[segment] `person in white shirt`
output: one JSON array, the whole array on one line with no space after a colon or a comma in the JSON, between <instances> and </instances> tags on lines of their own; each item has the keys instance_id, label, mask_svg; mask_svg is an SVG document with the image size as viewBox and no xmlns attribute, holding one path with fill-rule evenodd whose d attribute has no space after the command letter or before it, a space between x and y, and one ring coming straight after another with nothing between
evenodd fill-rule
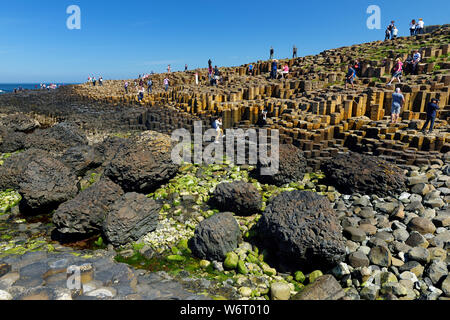
<instances>
[{"instance_id":1,"label":"person in white shirt","mask_svg":"<svg viewBox=\"0 0 450 320\"><path fill-rule=\"evenodd\" d=\"M420 18L416 26L416 34L423 34L424 26L424 22L422 18Z\"/></svg>"},{"instance_id":2,"label":"person in white shirt","mask_svg":"<svg viewBox=\"0 0 450 320\"><path fill-rule=\"evenodd\" d=\"M394 26L393 29L392 33L393 31L393 39L396 39L398 35L398 31L397 27Z\"/></svg>"},{"instance_id":3,"label":"person in white shirt","mask_svg":"<svg viewBox=\"0 0 450 320\"><path fill-rule=\"evenodd\" d=\"M421 60L421 55L418 50L416 50L413 56L413 74L417 74L417 67L419 63Z\"/></svg>"}]
</instances>

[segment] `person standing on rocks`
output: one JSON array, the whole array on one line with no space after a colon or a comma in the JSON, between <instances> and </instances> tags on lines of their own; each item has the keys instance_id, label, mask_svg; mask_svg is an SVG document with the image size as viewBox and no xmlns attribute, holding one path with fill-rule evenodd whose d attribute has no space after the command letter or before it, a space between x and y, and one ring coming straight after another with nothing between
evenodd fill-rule
<instances>
[{"instance_id":1,"label":"person standing on rocks","mask_svg":"<svg viewBox=\"0 0 450 320\"><path fill-rule=\"evenodd\" d=\"M199 83L199 77L197 71L195 74L195 82L197 86Z\"/></svg>"},{"instance_id":2,"label":"person standing on rocks","mask_svg":"<svg viewBox=\"0 0 450 320\"><path fill-rule=\"evenodd\" d=\"M208 70L208 76L210 83L212 80L213 69L212 65L209 65Z\"/></svg>"},{"instance_id":3,"label":"person standing on rocks","mask_svg":"<svg viewBox=\"0 0 450 320\"><path fill-rule=\"evenodd\" d=\"M389 29L389 27L388 27L385 32L385 40L383 41L386 41L390 39L391 35L391 31Z\"/></svg>"},{"instance_id":4,"label":"person standing on rocks","mask_svg":"<svg viewBox=\"0 0 450 320\"><path fill-rule=\"evenodd\" d=\"M271 47L270 52L270 59L273 59L274 54L274 50L273 47Z\"/></svg>"},{"instance_id":5,"label":"person standing on rocks","mask_svg":"<svg viewBox=\"0 0 450 320\"><path fill-rule=\"evenodd\" d=\"M171 66L169 63L167 70L168 73L171 73Z\"/></svg>"},{"instance_id":6,"label":"person standing on rocks","mask_svg":"<svg viewBox=\"0 0 450 320\"><path fill-rule=\"evenodd\" d=\"M359 60L355 60L354 68L357 76L360 77L361 77L361 62L360 64Z\"/></svg>"},{"instance_id":7,"label":"person standing on rocks","mask_svg":"<svg viewBox=\"0 0 450 320\"><path fill-rule=\"evenodd\" d=\"M216 65L214 71L214 75L215 85L217 86L219 84L220 80L220 72L217 66Z\"/></svg>"},{"instance_id":8,"label":"person standing on rocks","mask_svg":"<svg viewBox=\"0 0 450 320\"><path fill-rule=\"evenodd\" d=\"M391 36L391 40L394 39L393 36L393 32L395 25L395 21L391 21L391 23L388 27L388 29L390 32Z\"/></svg>"},{"instance_id":9,"label":"person standing on rocks","mask_svg":"<svg viewBox=\"0 0 450 320\"><path fill-rule=\"evenodd\" d=\"M219 141L220 137L225 137L224 133L223 135L223 131L222 126L223 126L222 121L222 117L219 117L219 118L213 121L212 124L213 129L217 130L216 131L216 135L215 144L219 144Z\"/></svg>"},{"instance_id":10,"label":"person standing on rocks","mask_svg":"<svg viewBox=\"0 0 450 320\"><path fill-rule=\"evenodd\" d=\"M434 126L435 121L437 114L438 109L439 111L439 105L438 107L439 100L435 98L434 98L428 103L427 108L427 118L425 123L421 131L424 134L428 126L428 124L430 124L430 128L428 132L429 134L432 133Z\"/></svg>"},{"instance_id":11,"label":"person standing on rocks","mask_svg":"<svg viewBox=\"0 0 450 320\"><path fill-rule=\"evenodd\" d=\"M416 26L417 24L415 19L413 19L410 24L410 36L414 36L416 33Z\"/></svg>"},{"instance_id":12,"label":"person standing on rocks","mask_svg":"<svg viewBox=\"0 0 450 320\"><path fill-rule=\"evenodd\" d=\"M148 87L148 92L149 94L152 93L152 89L153 83L151 79L149 79L147 83Z\"/></svg>"},{"instance_id":13,"label":"person standing on rocks","mask_svg":"<svg viewBox=\"0 0 450 320\"><path fill-rule=\"evenodd\" d=\"M167 76L164 80L165 91L167 92L169 88L169 80Z\"/></svg>"},{"instance_id":14,"label":"person standing on rocks","mask_svg":"<svg viewBox=\"0 0 450 320\"><path fill-rule=\"evenodd\" d=\"M352 65L349 65L348 71L346 76L346 80L345 89L347 89L349 83L350 84L352 85L352 90L354 87L354 80L356 76L356 72Z\"/></svg>"},{"instance_id":15,"label":"person standing on rocks","mask_svg":"<svg viewBox=\"0 0 450 320\"><path fill-rule=\"evenodd\" d=\"M276 58L275 60L273 60L272 64L271 79L276 79L277 77L277 72L278 66Z\"/></svg>"},{"instance_id":16,"label":"person standing on rocks","mask_svg":"<svg viewBox=\"0 0 450 320\"><path fill-rule=\"evenodd\" d=\"M294 44L293 49L293 59L298 57L297 52L298 50L296 46Z\"/></svg>"},{"instance_id":17,"label":"person standing on rocks","mask_svg":"<svg viewBox=\"0 0 450 320\"><path fill-rule=\"evenodd\" d=\"M425 33L424 32L424 22L422 18L420 18L417 24L416 29L416 35L421 34Z\"/></svg>"},{"instance_id":18,"label":"person standing on rocks","mask_svg":"<svg viewBox=\"0 0 450 320\"><path fill-rule=\"evenodd\" d=\"M392 32L392 39L397 39L398 34L398 30L397 27L394 26Z\"/></svg>"},{"instance_id":19,"label":"person standing on rocks","mask_svg":"<svg viewBox=\"0 0 450 320\"><path fill-rule=\"evenodd\" d=\"M93 77L93 85L95 88L97 80L95 79L97 78Z\"/></svg>"},{"instance_id":20,"label":"person standing on rocks","mask_svg":"<svg viewBox=\"0 0 450 320\"><path fill-rule=\"evenodd\" d=\"M129 81L125 82L124 87L126 95L127 93L128 95L128 91L129 83L128 82Z\"/></svg>"},{"instance_id":21,"label":"person standing on rocks","mask_svg":"<svg viewBox=\"0 0 450 320\"><path fill-rule=\"evenodd\" d=\"M101 76L99 79L99 85L102 86L103 86L103 79Z\"/></svg>"},{"instance_id":22,"label":"person standing on rocks","mask_svg":"<svg viewBox=\"0 0 450 320\"><path fill-rule=\"evenodd\" d=\"M396 78L400 84L401 82L401 78L403 70L403 62L399 59L401 58L397 58L396 63L396 64L393 69L393 73L391 81L388 83L389 87Z\"/></svg>"},{"instance_id":23,"label":"person standing on rocks","mask_svg":"<svg viewBox=\"0 0 450 320\"><path fill-rule=\"evenodd\" d=\"M402 93L400 87L395 90L397 91L392 94L392 98L391 117L391 124L396 124L398 121L399 115L404 102L405 102L405 99Z\"/></svg>"},{"instance_id":24,"label":"person standing on rocks","mask_svg":"<svg viewBox=\"0 0 450 320\"><path fill-rule=\"evenodd\" d=\"M253 75L253 64L250 64L248 68L249 74L249 75Z\"/></svg>"}]
</instances>

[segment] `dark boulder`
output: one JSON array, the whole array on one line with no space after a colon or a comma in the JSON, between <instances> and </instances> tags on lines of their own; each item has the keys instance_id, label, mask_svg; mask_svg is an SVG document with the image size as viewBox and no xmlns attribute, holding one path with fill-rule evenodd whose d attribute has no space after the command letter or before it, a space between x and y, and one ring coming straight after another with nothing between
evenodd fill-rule
<instances>
[{"instance_id":1,"label":"dark boulder","mask_svg":"<svg viewBox=\"0 0 450 320\"><path fill-rule=\"evenodd\" d=\"M398 194L406 190L406 179L402 170L395 165L387 162L376 157L352 152L339 154L334 158L323 163L322 169L326 177L327 183L335 186L340 193L347 194L357 193L370 195L375 194L381 197L385 197L394 194Z\"/></svg>"},{"instance_id":2,"label":"dark boulder","mask_svg":"<svg viewBox=\"0 0 450 320\"><path fill-rule=\"evenodd\" d=\"M60 160L68 167L74 171L77 176L84 176L88 170L97 168L101 165L103 160L101 154L92 146L86 145L83 145L70 148L61 156Z\"/></svg>"},{"instance_id":3,"label":"dark boulder","mask_svg":"<svg viewBox=\"0 0 450 320\"><path fill-rule=\"evenodd\" d=\"M124 194L121 188L105 177L87 189L81 192L74 198L60 205L53 215L52 219L59 233L72 235L77 234L89 234L101 231L105 219L112 205Z\"/></svg>"},{"instance_id":4,"label":"dark boulder","mask_svg":"<svg viewBox=\"0 0 450 320\"><path fill-rule=\"evenodd\" d=\"M171 159L171 154L172 144L170 136L154 132L151 132L127 144L122 145L118 152L105 168L105 175L118 184L127 192L149 193L155 190L161 185L171 179L177 172L179 166L173 163Z\"/></svg>"},{"instance_id":5,"label":"dark boulder","mask_svg":"<svg viewBox=\"0 0 450 320\"><path fill-rule=\"evenodd\" d=\"M116 246L123 245L132 241L136 241L141 237L157 229L159 214L162 206L152 199L148 198L141 194L133 193L127 193L118 200L112 205L110 213L107 216L103 225L103 231L109 242Z\"/></svg>"},{"instance_id":6,"label":"dark boulder","mask_svg":"<svg viewBox=\"0 0 450 320\"><path fill-rule=\"evenodd\" d=\"M27 167L30 162L36 159L40 159L43 157L51 157L48 153L44 151L35 149L29 149L23 152L15 154L5 160L2 166L0 166L0 190L11 189L18 190L21 179Z\"/></svg>"},{"instance_id":7,"label":"dark boulder","mask_svg":"<svg viewBox=\"0 0 450 320\"><path fill-rule=\"evenodd\" d=\"M113 136L112 137L108 137L102 142L98 143L93 146L96 154L97 154L102 158L101 163L107 164L113 159L120 149L126 145L131 143L130 139L121 138Z\"/></svg>"},{"instance_id":8,"label":"dark boulder","mask_svg":"<svg viewBox=\"0 0 450 320\"><path fill-rule=\"evenodd\" d=\"M272 175L261 175L261 169L273 165L268 159L263 158L258 161L257 167L253 174L258 181L265 184L270 184L278 186L282 186L289 183L294 182L302 181L307 170L307 162L302 151L298 148L290 144L283 144L279 146L279 167L278 172ZM270 158L270 151L269 153L269 160Z\"/></svg>"},{"instance_id":9,"label":"dark boulder","mask_svg":"<svg viewBox=\"0 0 450 320\"><path fill-rule=\"evenodd\" d=\"M313 192L301 191L283 192L272 200L268 205L257 225L258 235L263 246L269 250L274 261L282 269L294 271L300 269L310 270L333 267L345 258L345 240L342 235L342 230L337 216L328 199Z\"/></svg>"},{"instance_id":10,"label":"dark boulder","mask_svg":"<svg viewBox=\"0 0 450 320\"><path fill-rule=\"evenodd\" d=\"M22 200L20 204L22 213L47 213L55 208L60 204L76 196L78 191L77 184L77 178L70 169L54 158L47 156L41 156L31 160L26 166L20 179L18 191L22 196Z\"/></svg>"},{"instance_id":11,"label":"dark boulder","mask_svg":"<svg viewBox=\"0 0 450 320\"><path fill-rule=\"evenodd\" d=\"M0 153L10 153L15 152L24 148L24 141L26 134L22 132L17 132L12 130L8 130L4 127L0 127Z\"/></svg>"},{"instance_id":12,"label":"dark boulder","mask_svg":"<svg viewBox=\"0 0 450 320\"><path fill-rule=\"evenodd\" d=\"M224 261L227 253L236 249L241 239L241 232L238 224L232 213L228 212L216 214L209 218L202 221L197 227L195 231L194 237L190 239L189 246L195 256L199 258L215 261Z\"/></svg>"},{"instance_id":13,"label":"dark boulder","mask_svg":"<svg viewBox=\"0 0 450 320\"><path fill-rule=\"evenodd\" d=\"M88 141L85 135L75 123L63 122L47 129L39 129L26 136L24 143L25 148L35 148L45 150L57 154L63 152L69 148L81 145L87 145Z\"/></svg>"},{"instance_id":14,"label":"dark boulder","mask_svg":"<svg viewBox=\"0 0 450 320\"><path fill-rule=\"evenodd\" d=\"M17 132L29 133L40 127L40 123L36 120L22 113L14 114L5 116L0 118L0 126L3 126L10 130Z\"/></svg>"},{"instance_id":15,"label":"dark boulder","mask_svg":"<svg viewBox=\"0 0 450 320\"><path fill-rule=\"evenodd\" d=\"M229 211L241 216L251 215L260 212L262 204L262 196L253 184L242 181L237 181L230 183L222 183L217 186L209 202L211 206L220 210L221 211Z\"/></svg>"}]
</instances>

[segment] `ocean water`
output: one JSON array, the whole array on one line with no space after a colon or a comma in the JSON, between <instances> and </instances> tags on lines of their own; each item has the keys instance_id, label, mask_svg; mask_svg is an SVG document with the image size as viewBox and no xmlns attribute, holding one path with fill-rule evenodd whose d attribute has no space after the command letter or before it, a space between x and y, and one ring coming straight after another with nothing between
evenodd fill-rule
<instances>
[{"instance_id":1,"label":"ocean water","mask_svg":"<svg viewBox=\"0 0 450 320\"><path fill-rule=\"evenodd\" d=\"M39 89L40 87L40 83L33 83L23 84L25 83L17 84L4 84L0 83L0 94L9 93L9 92L13 92L15 88L23 87L21 88L23 89L32 90ZM61 85L65 85L74 84L72 83L57 83L58 87ZM45 85L49 85L51 84L47 84Z\"/></svg>"}]
</instances>

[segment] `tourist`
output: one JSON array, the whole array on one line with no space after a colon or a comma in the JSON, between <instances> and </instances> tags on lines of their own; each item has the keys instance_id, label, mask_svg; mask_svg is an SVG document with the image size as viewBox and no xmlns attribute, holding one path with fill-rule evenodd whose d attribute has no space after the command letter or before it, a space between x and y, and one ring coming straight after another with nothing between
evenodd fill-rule
<instances>
[{"instance_id":1,"label":"tourist","mask_svg":"<svg viewBox=\"0 0 450 320\"><path fill-rule=\"evenodd\" d=\"M268 113L266 109L263 109L261 113L260 118L259 125L262 127L266 125L267 125L267 115Z\"/></svg>"},{"instance_id":2,"label":"tourist","mask_svg":"<svg viewBox=\"0 0 450 320\"><path fill-rule=\"evenodd\" d=\"M102 86L103 86L103 79L101 76L99 79L99 85Z\"/></svg>"},{"instance_id":3,"label":"tourist","mask_svg":"<svg viewBox=\"0 0 450 320\"><path fill-rule=\"evenodd\" d=\"M138 99L140 103L144 97L144 93L145 91L143 86L140 86L138 93Z\"/></svg>"},{"instance_id":4,"label":"tourist","mask_svg":"<svg viewBox=\"0 0 450 320\"><path fill-rule=\"evenodd\" d=\"M208 77L210 82L211 82L213 78L212 76L213 72L213 68L212 65L209 65L208 70Z\"/></svg>"},{"instance_id":5,"label":"tourist","mask_svg":"<svg viewBox=\"0 0 450 320\"><path fill-rule=\"evenodd\" d=\"M217 66L215 66L214 72L214 76L215 84L218 85L220 81L220 72Z\"/></svg>"},{"instance_id":6,"label":"tourist","mask_svg":"<svg viewBox=\"0 0 450 320\"><path fill-rule=\"evenodd\" d=\"M188 71L188 66L189 65L185 64L185 72Z\"/></svg>"},{"instance_id":7,"label":"tourist","mask_svg":"<svg viewBox=\"0 0 450 320\"><path fill-rule=\"evenodd\" d=\"M403 68L403 73L406 75L412 74L413 72L413 59L411 55L410 54L406 60L405 60Z\"/></svg>"},{"instance_id":8,"label":"tourist","mask_svg":"<svg viewBox=\"0 0 450 320\"><path fill-rule=\"evenodd\" d=\"M385 32L385 41L389 40L391 35L391 32L388 27Z\"/></svg>"},{"instance_id":9,"label":"tourist","mask_svg":"<svg viewBox=\"0 0 450 320\"><path fill-rule=\"evenodd\" d=\"M199 77L197 71L195 74L195 82L197 86L199 83Z\"/></svg>"},{"instance_id":10,"label":"tourist","mask_svg":"<svg viewBox=\"0 0 450 320\"><path fill-rule=\"evenodd\" d=\"M392 31L393 39L397 39L398 34L398 30L397 27L394 26Z\"/></svg>"},{"instance_id":11,"label":"tourist","mask_svg":"<svg viewBox=\"0 0 450 320\"><path fill-rule=\"evenodd\" d=\"M294 44L293 49L293 59L298 57L297 53L297 49L298 50L296 46Z\"/></svg>"},{"instance_id":12,"label":"tourist","mask_svg":"<svg viewBox=\"0 0 450 320\"><path fill-rule=\"evenodd\" d=\"M416 34L416 26L417 24L415 19L413 19L410 23L410 35L413 36Z\"/></svg>"},{"instance_id":13,"label":"tourist","mask_svg":"<svg viewBox=\"0 0 450 320\"><path fill-rule=\"evenodd\" d=\"M395 92L392 94L392 98L391 117L391 124L395 124L397 123L402 106L405 101L405 99L402 93L401 92L400 88L397 88Z\"/></svg>"},{"instance_id":14,"label":"tourist","mask_svg":"<svg viewBox=\"0 0 450 320\"><path fill-rule=\"evenodd\" d=\"M129 84L128 82L125 82L124 87L126 94L128 94L128 90Z\"/></svg>"},{"instance_id":15,"label":"tourist","mask_svg":"<svg viewBox=\"0 0 450 320\"><path fill-rule=\"evenodd\" d=\"M208 67L211 67L212 66L212 62L210 58L208 61Z\"/></svg>"},{"instance_id":16,"label":"tourist","mask_svg":"<svg viewBox=\"0 0 450 320\"><path fill-rule=\"evenodd\" d=\"M251 63L248 68L249 75L253 75L253 66Z\"/></svg>"},{"instance_id":17,"label":"tourist","mask_svg":"<svg viewBox=\"0 0 450 320\"><path fill-rule=\"evenodd\" d=\"M96 86L96 83L97 81L95 77L93 77L93 86Z\"/></svg>"},{"instance_id":18,"label":"tourist","mask_svg":"<svg viewBox=\"0 0 450 320\"><path fill-rule=\"evenodd\" d=\"M401 78L403 70L403 64L399 57L398 59L397 57L396 63L393 69L392 76L392 80L388 83L389 87L396 78L400 84L401 82Z\"/></svg>"},{"instance_id":19,"label":"tourist","mask_svg":"<svg viewBox=\"0 0 450 320\"><path fill-rule=\"evenodd\" d=\"M421 55L418 50L415 50L415 52L413 56L413 74L417 74L418 72L418 65L421 60Z\"/></svg>"},{"instance_id":20,"label":"tourist","mask_svg":"<svg viewBox=\"0 0 450 320\"><path fill-rule=\"evenodd\" d=\"M357 76L360 77L361 77L361 65L359 61L360 60L355 60L354 68Z\"/></svg>"},{"instance_id":21,"label":"tourist","mask_svg":"<svg viewBox=\"0 0 450 320\"><path fill-rule=\"evenodd\" d=\"M424 32L424 22L422 18L420 18L417 24L416 29L416 35L419 34L423 34Z\"/></svg>"},{"instance_id":22,"label":"tourist","mask_svg":"<svg viewBox=\"0 0 450 320\"><path fill-rule=\"evenodd\" d=\"M217 118L219 119L213 120L212 125L213 129L217 130L216 131L216 133L215 144L219 144L219 141L220 137L225 137L225 136L223 133L222 125L223 127L222 121L222 117Z\"/></svg>"},{"instance_id":23,"label":"tourist","mask_svg":"<svg viewBox=\"0 0 450 320\"><path fill-rule=\"evenodd\" d=\"M169 63L167 70L168 73L171 73L171 66Z\"/></svg>"},{"instance_id":24,"label":"tourist","mask_svg":"<svg viewBox=\"0 0 450 320\"><path fill-rule=\"evenodd\" d=\"M278 66L276 58L275 60L273 60L272 64L271 79L276 79L277 77L277 72Z\"/></svg>"},{"instance_id":25,"label":"tourist","mask_svg":"<svg viewBox=\"0 0 450 320\"><path fill-rule=\"evenodd\" d=\"M151 79L149 79L147 83L148 87L148 92L149 94L152 93L152 89L153 83Z\"/></svg>"},{"instance_id":26,"label":"tourist","mask_svg":"<svg viewBox=\"0 0 450 320\"><path fill-rule=\"evenodd\" d=\"M169 88L169 79L166 77L164 80L165 91L167 92Z\"/></svg>"},{"instance_id":27,"label":"tourist","mask_svg":"<svg viewBox=\"0 0 450 320\"><path fill-rule=\"evenodd\" d=\"M435 121L437 114L438 109L439 111L439 105L438 107L439 100L435 98L433 98L427 105L427 111L426 109L427 114L427 118L424 126L420 132L425 133L429 123L431 124L428 133L432 133L434 126Z\"/></svg>"},{"instance_id":28,"label":"tourist","mask_svg":"<svg viewBox=\"0 0 450 320\"><path fill-rule=\"evenodd\" d=\"M348 71L346 77L345 89L347 89L349 83L350 84L352 85L352 90L354 87L354 80L356 76L356 72L352 65L349 65L348 67Z\"/></svg>"},{"instance_id":29,"label":"tourist","mask_svg":"<svg viewBox=\"0 0 450 320\"><path fill-rule=\"evenodd\" d=\"M393 38L393 32L395 25L395 21L391 21L390 26L389 24L388 29L390 31L391 37L391 41Z\"/></svg>"},{"instance_id":30,"label":"tourist","mask_svg":"<svg viewBox=\"0 0 450 320\"><path fill-rule=\"evenodd\" d=\"M289 74L289 66L286 64L285 64L282 71L281 72L282 77L284 80L284 76Z\"/></svg>"},{"instance_id":31,"label":"tourist","mask_svg":"<svg viewBox=\"0 0 450 320\"><path fill-rule=\"evenodd\" d=\"M273 47L271 47L270 52L270 59L273 59L274 54L274 50Z\"/></svg>"},{"instance_id":32,"label":"tourist","mask_svg":"<svg viewBox=\"0 0 450 320\"><path fill-rule=\"evenodd\" d=\"M143 87L144 86L144 82L142 78L140 79L139 80L139 87Z\"/></svg>"}]
</instances>

